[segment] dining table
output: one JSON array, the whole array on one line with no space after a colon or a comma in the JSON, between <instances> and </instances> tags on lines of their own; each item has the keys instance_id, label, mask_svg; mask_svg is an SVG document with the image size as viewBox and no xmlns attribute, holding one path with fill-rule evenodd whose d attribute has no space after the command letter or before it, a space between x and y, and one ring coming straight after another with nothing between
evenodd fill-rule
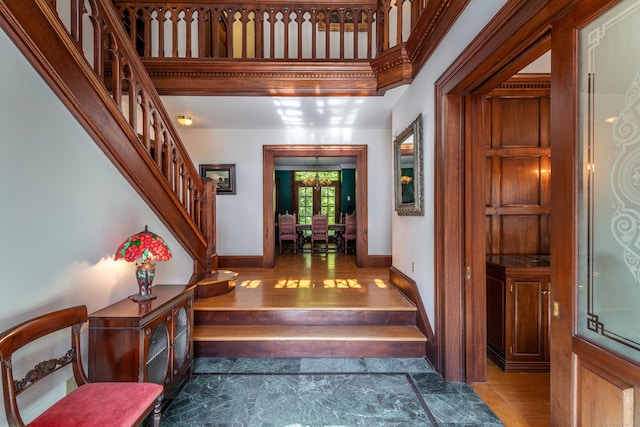
<instances>
[{"instance_id":1,"label":"dining table","mask_svg":"<svg viewBox=\"0 0 640 427\"><path fill-rule=\"evenodd\" d=\"M345 223L329 223L328 226L328 230L335 232L335 238L336 248L338 252L342 250L344 242L342 236L345 230ZM300 250L301 252L305 242L305 231L311 231L311 223L303 224L298 223L296 226L296 231L298 236L298 240L297 244L299 252Z\"/></svg>"}]
</instances>

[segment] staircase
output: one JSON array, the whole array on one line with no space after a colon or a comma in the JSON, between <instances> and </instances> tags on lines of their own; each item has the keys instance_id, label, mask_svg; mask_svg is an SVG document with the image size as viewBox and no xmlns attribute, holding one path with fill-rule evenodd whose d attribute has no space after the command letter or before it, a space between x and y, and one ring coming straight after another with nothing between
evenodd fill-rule
<instances>
[{"instance_id":1,"label":"staircase","mask_svg":"<svg viewBox=\"0 0 640 427\"><path fill-rule=\"evenodd\" d=\"M270 299L261 294L260 307L253 301L246 305L232 305L223 303L223 297L201 298L194 303L194 356L219 357L387 357L401 358L426 356L426 338L416 327L417 308L392 286L388 289L390 296L381 301L374 297L375 302L369 307L361 301L349 305L344 296L358 291L346 289L328 291L324 289L284 290ZM329 304L322 297L333 291L337 291L336 304ZM294 292L305 293L304 304L300 304L300 294L292 298Z\"/></svg>"}]
</instances>

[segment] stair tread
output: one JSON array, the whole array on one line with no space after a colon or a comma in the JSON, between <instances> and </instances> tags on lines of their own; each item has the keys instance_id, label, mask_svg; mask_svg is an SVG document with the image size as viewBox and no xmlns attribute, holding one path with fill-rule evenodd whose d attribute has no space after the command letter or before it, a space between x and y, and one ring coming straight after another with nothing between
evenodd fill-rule
<instances>
[{"instance_id":1,"label":"stair tread","mask_svg":"<svg viewBox=\"0 0 640 427\"><path fill-rule=\"evenodd\" d=\"M326 310L337 311L341 310L348 311L402 311L413 312L417 311L416 306L408 304L400 306L398 305L389 305L381 304L376 306L368 305L340 305L340 302L335 302L324 304L320 304L316 302L302 303L295 305L291 305L289 301L275 301L269 306L260 305L259 310L264 311L279 311L312 310ZM199 311L218 311L222 312L231 311L255 311L257 306L222 306L212 298L204 298L194 302L194 310Z\"/></svg>"},{"instance_id":2,"label":"stair tread","mask_svg":"<svg viewBox=\"0 0 640 427\"><path fill-rule=\"evenodd\" d=\"M426 341L426 337L414 326L297 326L263 325L238 326L232 325L226 326L208 325L200 325L194 327L193 337L194 341L242 341L257 340L264 341L287 340L323 340L346 341Z\"/></svg>"}]
</instances>

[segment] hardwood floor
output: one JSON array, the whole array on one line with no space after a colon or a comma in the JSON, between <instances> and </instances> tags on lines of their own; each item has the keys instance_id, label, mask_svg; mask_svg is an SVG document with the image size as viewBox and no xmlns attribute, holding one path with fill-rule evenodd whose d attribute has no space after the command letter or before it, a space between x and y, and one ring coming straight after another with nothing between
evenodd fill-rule
<instances>
[{"instance_id":1,"label":"hardwood floor","mask_svg":"<svg viewBox=\"0 0 640 427\"><path fill-rule=\"evenodd\" d=\"M235 292L196 303L202 308L214 310L223 307L249 311L257 308L277 310L296 309L319 310L331 307L338 309L357 310L363 307L385 310L391 307L411 309L411 304L392 288L388 279L390 271L386 268L376 268L360 269L356 267L354 254L330 253L313 253L276 255L275 269L235 269L238 274ZM487 359L487 382L472 384L473 388L507 427L549 427L549 373L505 373Z\"/></svg>"},{"instance_id":2,"label":"hardwood floor","mask_svg":"<svg viewBox=\"0 0 640 427\"><path fill-rule=\"evenodd\" d=\"M549 419L550 409L550 392L549 373L506 373L487 358L487 382L471 384L474 390L504 423L506 427L546 427L550 425Z\"/></svg>"},{"instance_id":3,"label":"hardwood floor","mask_svg":"<svg viewBox=\"0 0 640 427\"><path fill-rule=\"evenodd\" d=\"M423 357L426 351L427 339L416 326L417 308L389 280L388 268L357 269L354 255L333 252L328 254L322 253L306 253L279 257L275 269L238 269L234 292L212 298L204 298L194 302L194 351L196 356L224 357Z\"/></svg>"}]
</instances>

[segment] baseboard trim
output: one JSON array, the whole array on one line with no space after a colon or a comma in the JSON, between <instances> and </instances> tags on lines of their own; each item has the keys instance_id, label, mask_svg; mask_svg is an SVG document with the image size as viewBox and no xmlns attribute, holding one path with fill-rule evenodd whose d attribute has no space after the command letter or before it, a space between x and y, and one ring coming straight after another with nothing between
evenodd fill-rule
<instances>
[{"instance_id":1,"label":"baseboard trim","mask_svg":"<svg viewBox=\"0 0 640 427\"><path fill-rule=\"evenodd\" d=\"M427 337L426 354L426 358L434 367L439 372L440 365L437 356L437 343L435 335L431 326L418 289L416 282L396 268L392 266L389 269L389 280L411 301L416 305L417 311L417 328Z\"/></svg>"},{"instance_id":2,"label":"baseboard trim","mask_svg":"<svg viewBox=\"0 0 640 427\"><path fill-rule=\"evenodd\" d=\"M392 259L391 255L368 255L367 267L374 268L390 268L392 265Z\"/></svg>"},{"instance_id":3,"label":"baseboard trim","mask_svg":"<svg viewBox=\"0 0 640 427\"><path fill-rule=\"evenodd\" d=\"M228 269L239 268L263 268L263 256L222 256L218 255L218 267L222 269L224 268Z\"/></svg>"}]
</instances>

